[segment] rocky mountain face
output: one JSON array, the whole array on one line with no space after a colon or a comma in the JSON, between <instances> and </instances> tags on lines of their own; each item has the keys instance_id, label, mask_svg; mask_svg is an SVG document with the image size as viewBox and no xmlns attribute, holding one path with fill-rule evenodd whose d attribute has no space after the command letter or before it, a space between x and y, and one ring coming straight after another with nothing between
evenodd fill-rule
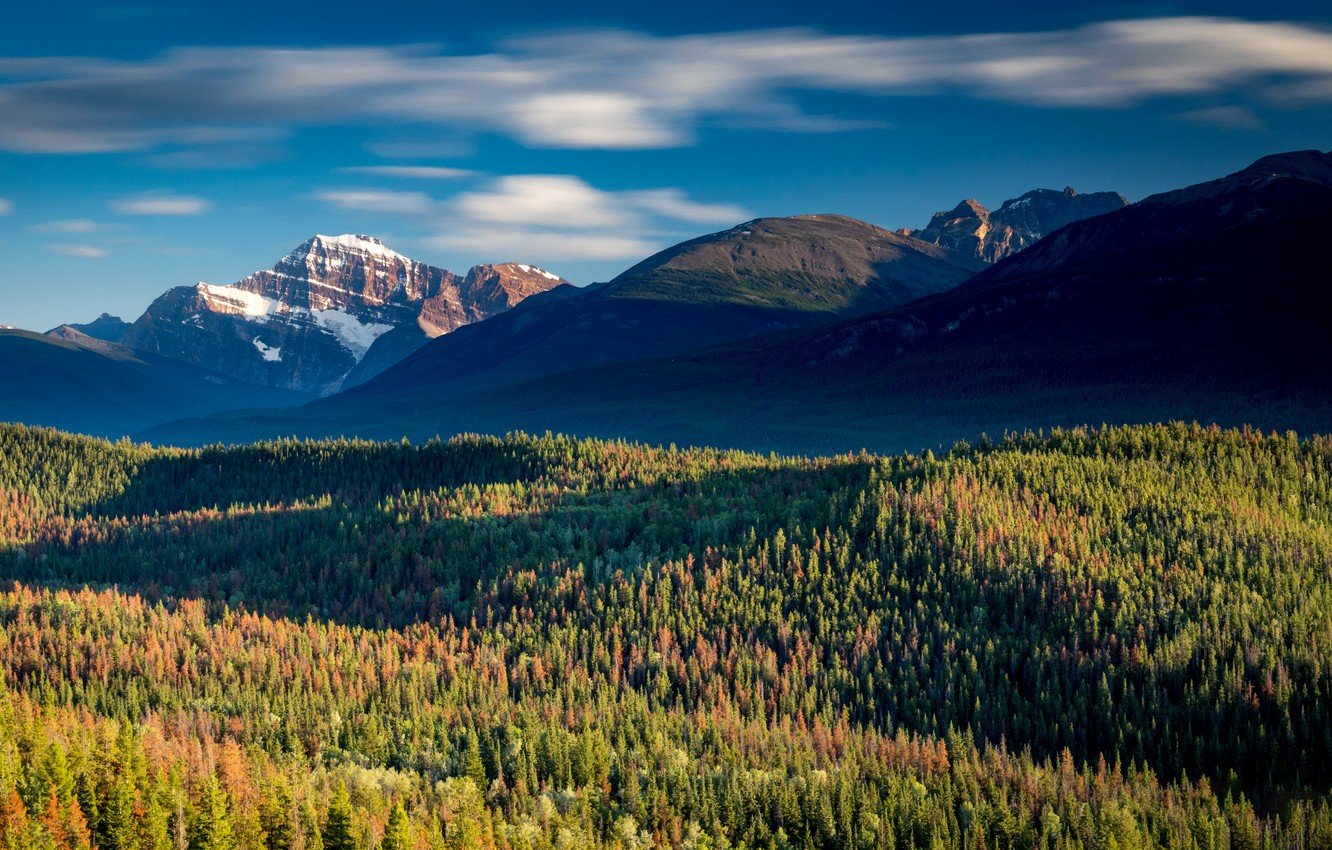
<instances>
[{"instance_id":1,"label":"rocky mountain face","mask_svg":"<svg viewBox=\"0 0 1332 850\"><path fill-rule=\"evenodd\" d=\"M964 200L951 210L936 213L925 229L910 232L913 236L987 263L993 263L1024 249L1055 230L1073 222L1121 209L1129 203L1124 196L1115 192L1079 193L1067 186L1062 192L1046 189L1032 190L1018 198L1005 201L998 210L991 211L974 199Z\"/></svg>"},{"instance_id":2,"label":"rocky mountain face","mask_svg":"<svg viewBox=\"0 0 1332 850\"><path fill-rule=\"evenodd\" d=\"M360 235L316 236L300 245L274 266L228 285L199 284L173 288L155 300L119 340L129 347L157 353L257 384L325 395L342 388L355 369L358 381L395 362L389 353L404 356L430 339L507 310L528 296L565 283L560 277L534 267L513 263L475 266L463 276L407 258L372 237ZM374 371L356 368L367 359L379 365Z\"/></svg>"}]
</instances>

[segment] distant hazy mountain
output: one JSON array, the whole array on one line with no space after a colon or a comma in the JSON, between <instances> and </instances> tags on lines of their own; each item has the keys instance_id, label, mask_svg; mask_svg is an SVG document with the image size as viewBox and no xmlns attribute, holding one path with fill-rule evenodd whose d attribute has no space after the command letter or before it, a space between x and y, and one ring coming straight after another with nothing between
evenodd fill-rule
<instances>
[{"instance_id":1,"label":"distant hazy mountain","mask_svg":"<svg viewBox=\"0 0 1332 850\"><path fill-rule=\"evenodd\" d=\"M991 211L974 199L963 200L953 210L937 212L925 229L911 232L917 238L953 249L961 254L991 264L1030 246L1048 234L1072 222L1121 209L1129 203L1124 196L1114 192L1079 193L1067 186L1062 192L1046 189L1034 190L1004 202L998 210Z\"/></svg>"},{"instance_id":2,"label":"distant hazy mountain","mask_svg":"<svg viewBox=\"0 0 1332 850\"><path fill-rule=\"evenodd\" d=\"M248 384L234 378L88 336L67 324L43 335L19 330L0 330L0 421L20 422L113 437L131 434L166 419L202 415L223 409L277 407L297 404L310 399L310 395Z\"/></svg>"},{"instance_id":3,"label":"distant hazy mountain","mask_svg":"<svg viewBox=\"0 0 1332 850\"><path fill-rule=\"evenodd\" d=\"M158 298L120 339L127 346L160 354L257 384L324 394L368 378L431 339L508 309L526 297L565 283L558 276L530 266L513 263L477 266L462 276L403 257L371 236L315 236L296 248L269 271L260 271L226 287L206 284L173 288Z\"/></svg>"},{"instance_id":4,"label":"distant hazy mountain","mask_svg":"<svg viewBox=\"0 0 1332 850\"><path fill-rule=\"evenodd\" d=\"M63 328L70 328L88 337L108 342L119 342L124 336L131 326L119 317L102 312L97 319L87 323L69 323L47 333L53 333Z\"/></svg>"}]
</instances>

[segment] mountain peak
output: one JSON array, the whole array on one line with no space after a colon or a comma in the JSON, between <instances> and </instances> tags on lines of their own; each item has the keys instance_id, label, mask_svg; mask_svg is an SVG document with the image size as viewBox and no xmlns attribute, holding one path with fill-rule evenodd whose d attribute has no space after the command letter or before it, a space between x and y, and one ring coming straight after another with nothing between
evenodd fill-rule
<instances>
[{"instance_id":1,"label":"mountain peak","mask_svg":"<svg viewBox=\"0 0 1332 850\"><path fill-rule=\"evenodd\" d=\"M559 276L521 264L467 277L402 256L376 237L364 234L314 235L289 253L269 270L261 270L231 284L178 287L158 298L123 337L128 345L179 359L253 383L322 394L338 390L354 369L362 379L434 337L508 309L526 297L563 283ZM392 332L392 337L369 365L361 367L373 347Z\"/></svg>"},{"instance_id":2,"label":"mountain peak","mask_svg":"<svg viewBox=\"0 0 1332 850\"><path fill-rule=\"evenodd\" d=\"M312 254L358 252L374 257L396 261L413 262L406 257L391 249L380 239L374 236L362 234L344 234L333 236L322 234L316 234L299 245L286 256L286 261L299 260Z\"/></svg>"},{"instance_id":3,"label":"mountain peak","mask_svg":"<svg viewBox=\"0 0 1332 850\"><path fill-rule=\"evenodd\" d=\"M898 303L958 283L969 271L945 250L842 214L808 214L785 217L759 218L673 246L650 257L617 276L605 289L609 297L642 299L683 304L729 304L757 310L786 311L794 314L853 313Z\"/></svg>"},{"instance_id":4,"label":"mountain peak","mask_svg":"<svg viewBox=\"0 0 1332 850\"><path fill-rule=\"evenodd\" d=\"M1268 155L1257 160L1241 170L1221 178L1150 196L1144 199L1143 203L1183 204L1214 197L1229 193L1296 181L1332 188L1332 153L1313 150L1301 150Z\"/></svg>"},{"instance_id":5,"label":"mountain peak","mask_svg":"<svg viewBox=\"0 0 1332 850\"><path fill-rule=\"evenodd\" d=\"M974 199L963 200L953 210L936 213L924 229L912 233L916 237L988 263L993 263L1029 246L1048 233L1074 221L1119 209L1129 204L1125 196L1114 192L1079 193L1070 185L1061 190L1035 189L1003 202L997 210L991 211Z\"/></svg>"}]
</instances>

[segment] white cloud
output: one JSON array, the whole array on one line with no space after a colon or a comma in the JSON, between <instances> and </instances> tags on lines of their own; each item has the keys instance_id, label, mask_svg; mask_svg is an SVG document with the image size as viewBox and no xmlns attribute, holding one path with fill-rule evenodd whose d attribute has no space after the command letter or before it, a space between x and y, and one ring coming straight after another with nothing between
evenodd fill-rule
<instances>
[{"instance_id":1,"label":"white cloud","mask_svg":"<svg viewBox=\"0 0 1332 850\"><path fill-rule=\"evenodd\" d=\"M487 224L522 225L544 225L568 229L581 228L614 228L625 225L626 210L616 203L614 194L596 189L579 178L565 175L515 175L502 177L486 190L460 194L454 202L456 209L466 220Z\"/></svg>"},{"instance_id":2,"label":"white cloud","mask_svg":"<svg viewBox=\"0 0 1332 850\"><path fill-rule=\"evenodd\" d=\"M123 215L156 216L193 216L202 214L211 210L213 206L211 202L200 197L181 195L145 195L129 198L124 198L111 202L111 209Z\"/></svg>"},{"instance_id":3,"label":"white cloud","mask_svg":"<svg viewBox=\"0 0 1332 850\"><path fill-rule=\"evenodd\" d=\"M12 214L14 208L14 204L11 200L4 198L0 198L0 216L6 216Z\"/></svg>"},{"instance_id":4,"label":"white cloud","mask_svg":"<svg viewBox=\"0 0 1332 850\"><path fill-rule=\"evenodd\" d=\"M379 165L377 166L356 166L339 169L345 173L362 174L374 176L419 180L445 180L460 179L475 176L478 172L460 168L436 166Z\"/></svg>"},{"instance_id":5,"label":"white cloud","mask_svg":"<svg viewBox=\"0 0 1332 850\"><path fill-rule=\"evenodd\" d=\"M316 193L315 197L343 209L407 215L417 215L429 212L432 205L430 197L423 192L411 192L376 190L346 190L344 191L327 191Z\"/></svg>"},{"instance_id":6,"label":"white cloud","mask_svg":"<svg viewBox=\"0 0 1332 850\"><path fill-rule=\"evenodd\" d=\"M47 247L51 252L71 257L89 259L100 259L106 257L109 253L104 249L99 247L86 245L55 245Z\"/></svg>"},{"instance_id":7,"label":"white cloud","mask_svg":"<svg viewBox=\"0 0 1332 850\"><path fill-rule=\"evenodd\" d=\"M483 188L458 194L451 202L441 205L439 234L427 241L435 247L470 252L477 256L517 258L538 263L577 260L616 260L639 259L693 232L700 224L733 224L753 217L744 208L727 204L706 204L694 200L678 188L612 191L600 189L573 175L509 175L493 180Z\"/></svg>"},{"instance_id":8,"label":"white cloud","mask_svg":"<svg viewBox=\"0 0 1332 850\"><path fill-rule=\"evenodd\" d=\"M800 29L658 37L619 30L573 31L511 39L486 54L443 54L419 47L185 48L142 61L44 58L0 60L0 149L48 152L139 151L233 145L278 138L295 127L360 124L381 128L448 127L455 135L473 131L500 132L535 147L646 148L688 145L703 124L730 124L788 130L832 132L883 123L882 106L858 115L808 115L798 106L797 93L813 90L866 95L963 94L974 98L1055 107L1125 107L1153 98L1232 92L1249 106L1279 100L1332 101L1332 31L1311 25L1204 17L1117 20L1057 31L898 38L831 34Z\"/></svg>"}]
</instances>

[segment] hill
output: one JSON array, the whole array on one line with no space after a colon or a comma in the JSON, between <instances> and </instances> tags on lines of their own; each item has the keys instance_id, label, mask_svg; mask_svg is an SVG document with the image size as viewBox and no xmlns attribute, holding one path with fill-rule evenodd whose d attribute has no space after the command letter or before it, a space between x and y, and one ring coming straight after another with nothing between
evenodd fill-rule
<instances>
[{"instance_id":1,"label":"hill","mask_svg":"<svg viewBox=\"0 0 1332 850\"><path fill-rule=\"evenodd\" d=\"M308 395L252 385L223 375L84 335L70 326L61 326L44 335L15 330L0 331L0 358L6 366L0 373L0 420L64 428L97 435L116 436L132 434L165 419L201 415L225 409L289 406L308 400Z\"/></svg>"}]
</instances>

